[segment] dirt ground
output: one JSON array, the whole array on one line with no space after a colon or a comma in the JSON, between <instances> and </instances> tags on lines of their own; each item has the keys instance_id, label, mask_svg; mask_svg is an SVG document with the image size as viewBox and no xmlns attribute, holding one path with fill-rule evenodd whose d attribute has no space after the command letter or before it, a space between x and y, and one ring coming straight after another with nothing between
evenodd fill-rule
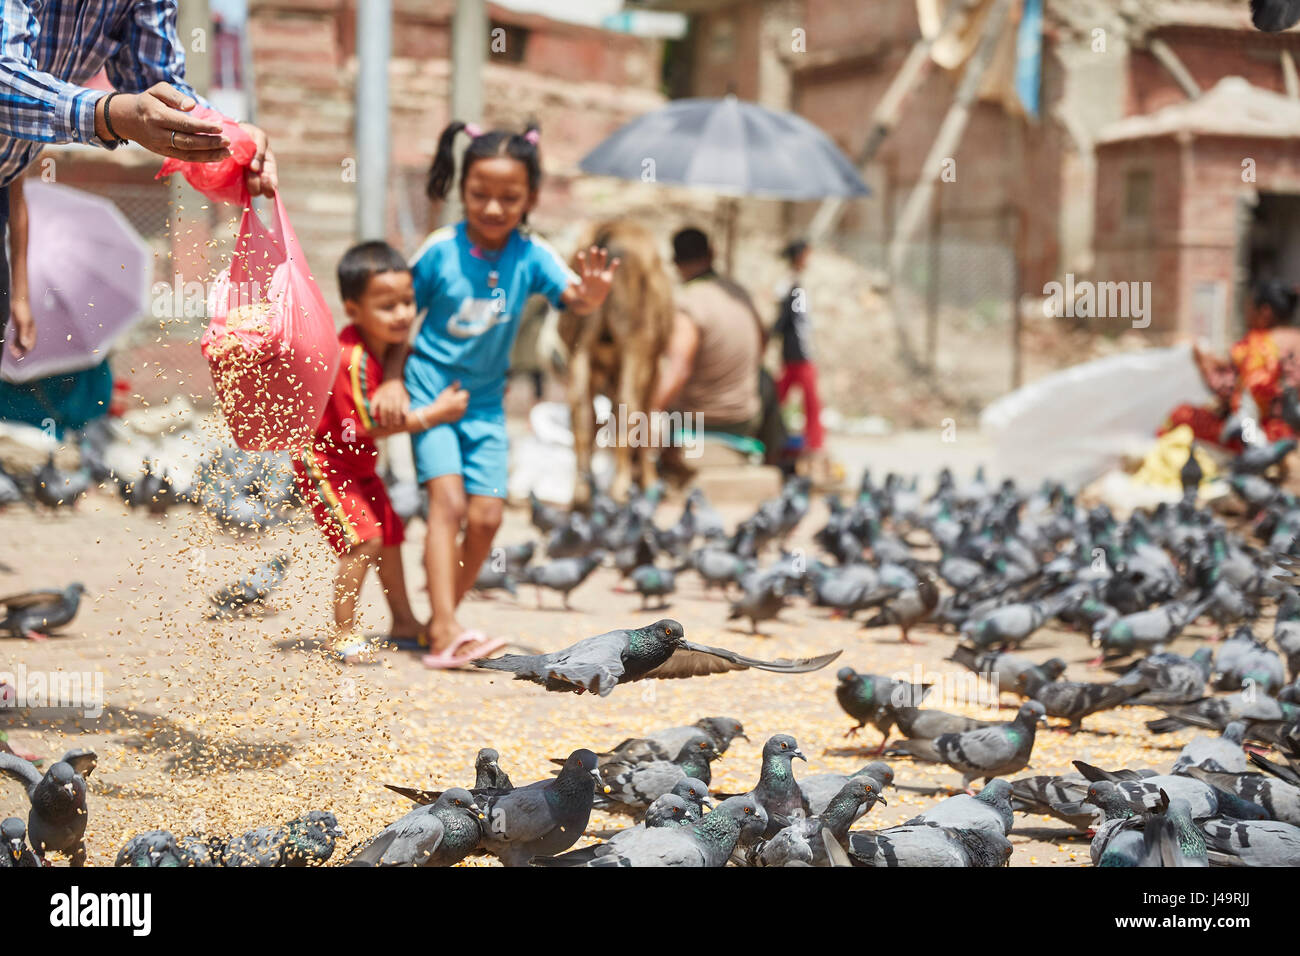
<instances>
[{"instance_id":1,"label":"dirt ground","mask_svg":"<svg viewBox=\"0 0 1300 956\"><path fill-rule=\"evenodd\" d=\"M0 641L0 670L83 671L103 676L104 712L96 719L65 711L0 712L13 744L53 759L75 745L94 748L99 762L90 780L89 858L92 864L110 864L125 838L150 828L221 833L283 821L308 808L331 809L347 831L343 849L403 814L410 805L381 784L469 785L477 748L492 745L516 783L542 778L552 768L547 759L581 746L602 750L629 736L715 714L742 719L752 742L738 740L714 769L714 790L745 790L756 780L762 742L775 732L793 733L809 759L795 774L858 769L879 740L871 728L854 742L833 694L837 666L952 680L965 672L944 660L955 639L926 628L913 631L924 646L902 646L893 627L868 631L798 601L755 638L728 617L722 598L704 595L697 577L684 573L667 612L641 611L637 595L616 591L616 572L601 569L572 594L573 611L562 611L558 595L545 593L540 610L531 586L514 598L470 598L461 622L548 651L614 627L640 625L668 615L683 622L688 638L759 656L807 655L843 648L841 660L812 675L784 676L754 671L623 687L606 699L555 694L485 673L430 673L411 654L387 650L376 664L345 668L326 659L316 646L327 622L332 558L308 522L242 540L219 530L207 516L186 507L159 518L128 510L114 498L97 491L72 511L51 515L13 507L0 514L0 592L84 582L88 592L78 616L62 635L43 643ZM1089 718L1078 736L1041 730L1028 773L1066 772L1075 757L1100 765L1168 768L1193 731L1166 735L1155 749L1141 724L1159 713L1132 707ZM290 572L266 617L208 621L207 595L263 559L286 550L294 554ZM1086 865L1088 843L1051 818L1017 816L1012 865ZM893 760L898 786L858 827L899 824L940 798L909 790L959 784L952 770ZM1072 678L1110 679L1084 665L1090 651L1081 635L1044 630L1025 649L1038 660L1058 655L1069 661ZM406 572L418 612L427 610L419 558L425 529L417 520L407 531ZM383 598L372 578L364 594L362 621L368 631L384 633ZM534 536L524 511L510 510L497 543L515 543ZM942 687L928 705L989 717L976 701L954 700ZM0 786L0 817L26 811L26 800L15 785ZM790 543L804 547L825 516L819 502ZM626 824L597 812L592 829ZM665 505L658 521L675 520L678 506ZM721 509L730 521L745 516L746 508Z\"/></svg>"}]
</instances>

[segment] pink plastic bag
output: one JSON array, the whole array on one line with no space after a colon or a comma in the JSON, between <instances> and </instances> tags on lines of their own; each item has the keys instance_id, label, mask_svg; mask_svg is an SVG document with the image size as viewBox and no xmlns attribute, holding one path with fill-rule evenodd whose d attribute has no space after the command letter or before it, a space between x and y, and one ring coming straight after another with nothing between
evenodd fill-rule
<instances>
[{"instance_id":1,"label":"pink plastic bag","mask_svg":"<svg viewBox=\"0 0 1300 956\"><path fill-rule=\"evenodd\" d=\"M210 303L211 320L200 344L211 371L216 393L237 446L246 450L301 450L309 445L330 394L341 355L330 309L314 280L278 194L271 226L267 229L249 206L245 208L230 269L219 278Z\"/></svg>"},{"instance_id":2,"label":"pink plastic bag","mask_svg":"<svg viewBox=\"0 0 1300 956\"><path fill-rule=\"evenodd\" d=\"M198 106L191 113L195 118L220 122L225 135L230 141L230 157L215 163L196 163L167 158L155 178L160 179L179 171L194 188L212 200L243 205L247 203L248 197L244 182L244 174L256 152L254 141L235 121L208 107Z\"/></svg>"}]
</instances>

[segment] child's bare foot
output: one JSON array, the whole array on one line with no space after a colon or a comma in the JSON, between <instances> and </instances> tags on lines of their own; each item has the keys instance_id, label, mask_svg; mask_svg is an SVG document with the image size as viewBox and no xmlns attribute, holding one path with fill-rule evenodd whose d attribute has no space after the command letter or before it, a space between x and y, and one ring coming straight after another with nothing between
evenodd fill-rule
<instances>
[{"instance_id":1,"label":"child's bare foot","mask_svg":"<svg viewBox=\"0 0 1300 956\"><path fill-rule=\"evenodd\" d=\"M426 625L414 617L399 619L395 619L390 631L390 637L395 640L420 641L425 637Z\"/></svg>"}]
</instances>

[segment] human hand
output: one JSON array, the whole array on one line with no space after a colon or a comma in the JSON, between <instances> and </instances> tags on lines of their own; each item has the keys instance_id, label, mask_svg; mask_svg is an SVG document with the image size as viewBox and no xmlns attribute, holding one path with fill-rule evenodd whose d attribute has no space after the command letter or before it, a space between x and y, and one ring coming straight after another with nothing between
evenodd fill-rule
<instances>
[{"instance_id":1,"label":"human hand","mask_svg":"<svg viewBox=\"0 0 1300 956\"><path fill-rule=\"evenodd\" d=\"M229 139L223 135L221 124L188 115L198 104L194 99L166 83L159 82L142 93L116 95L107 107L108 97L101 99L96 111L96 130L102 138L109 139L107 120L111 120L114 131L121 137L134 141L157 154L189 162L216 162L229 157ZM107 119L103 115L106 108L110 111Z\"/></svg>"},{"instance_id":2,"label":"human hand","mask_svg":"<svg viewBox=\"0 0 1300 956\"><path fill-rule=\"evenodd\" d=\"M455 381L441 392L430 407L429 419L438 424L457 421L463 416L467 408L469 395L468 391L460 387L459 381Z\"/></svg>"},{"instance_id":3,"label":"human hand","mask_svg":"<svg viewBox=\"0 0 1300 956\"><path fill-rule=\"evenodd\" d=\"M576 271L579 282L569 287L569 305L580 314L587 314L595 311L602 305L611 288L614 274L622 261L616 257L610 261L607 250L593 246L588 250L577 253L578 267Z\"/></svg>"},{"instance_id":4,"label":"human hand","mask_svg":"<svg viewBox=\"0 0 1300 956\"><path fill-rule=\"evenodd\" d=\"M15 334L12 340L8 340L8 346L14 355L20 358L29 353L36 343L37 333L36 326L27 301L22 299L15 299L11 302L10 315L13 323Z\"/></svg>"},{"instance_id":5,"label":"human hand","mask_svg":"<svg viewBox=\"0 0 1300 956\"><path fill-rule=\"evenodd\" d=\"M370 402L370 412L372 420L381 427L397 427L403 423L409 410L409 396L401 380L394 378L382 382L375 391Z\"/></svg>"},{"instance_id":6,"label":"human hand","mask_svg":"<svg viewBox=\"0 0 1300 956\"><path fill-rule=\"evenodd\" d=\"M245 181L251 196L274 197L278 185L277 165L274 155L270 149L265 132L255 125L247 123L238 124L254 141L256 152L245 174Z\"/></svg>"}]
</instances>

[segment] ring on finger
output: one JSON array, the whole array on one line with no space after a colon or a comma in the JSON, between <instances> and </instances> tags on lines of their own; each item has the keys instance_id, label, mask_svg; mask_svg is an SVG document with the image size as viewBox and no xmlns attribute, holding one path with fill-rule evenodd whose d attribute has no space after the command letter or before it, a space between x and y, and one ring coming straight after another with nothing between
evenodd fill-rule
<instances>
[{"instance_id":1,"label":"ring on finger","mask_svg":"<svg viewBox=\"0 0 1300 956\"><path fill-rule=\"evenodd\" d=\"M174 150L176 147L176 132L178 131L172 130L170 138L171 146Z\"/></svg>"}]
</instances>

